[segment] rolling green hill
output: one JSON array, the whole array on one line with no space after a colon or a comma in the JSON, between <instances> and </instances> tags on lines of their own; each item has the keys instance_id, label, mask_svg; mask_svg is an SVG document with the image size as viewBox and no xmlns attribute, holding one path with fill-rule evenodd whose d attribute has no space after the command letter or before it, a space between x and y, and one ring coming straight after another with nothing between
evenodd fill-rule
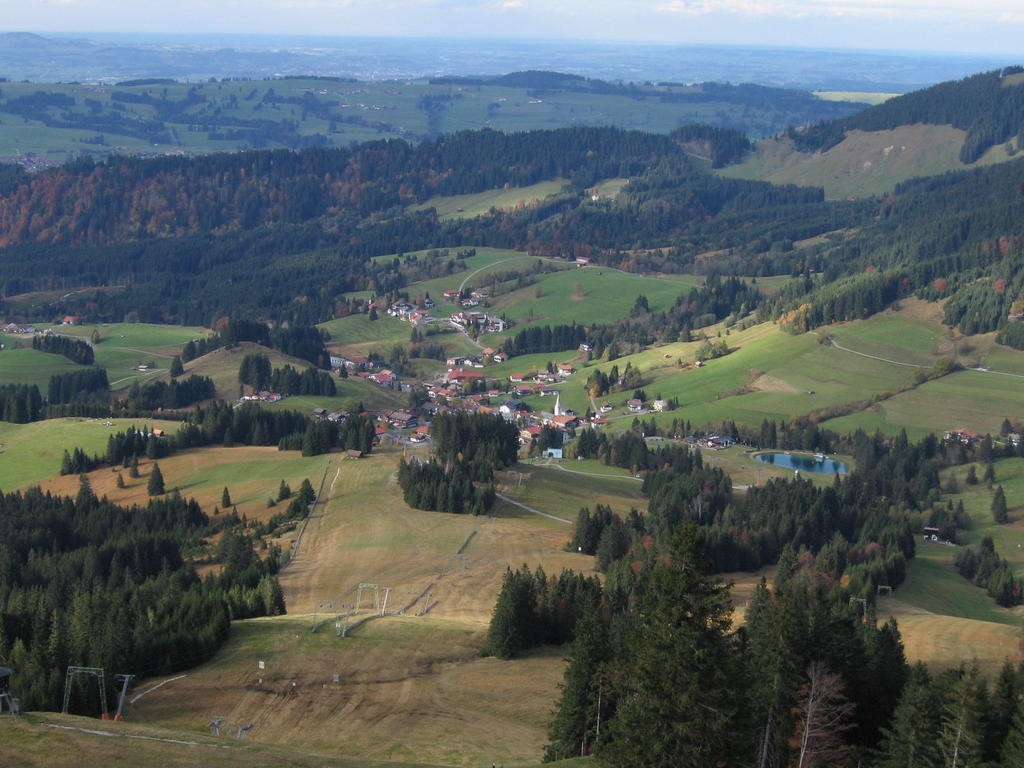
<instances>
[{"instance_id":1,"label":"rolling green hill","mask_svg":"<svg viewBox=\"0 0 1024 768\"><path fill-rule=\"evenodd\" d=\"M721 172L726 176L823 187L831 200L890 193L900 181L1005 161L1024 149L1021 136L1024 129L1024 90L1018 69L1008 69L985 73L884 100L857 115L826 122L758 142L756 150L739 163Z\"/></svg>"},{"instance_id":2,"label":"rolling green hill","mask_svg":"<svg viewBox=\"0 0 1024 768\"><path fill-rule=\"evenodd\" d=\"M191 83L168 81L129 81L117 84L4 83L0 93L0 157L22 157L33 165L58 164L85 151L99 157L114 153L130 154L200 153L270 147L341 146L384 138L422 139L456 131L485 127L513 131L571 125L614 125L664 133L691 122L739 127L752 136L767 136L791 125L854 114L862 105L820 99L809 92L774 88L709 84L688 86L616 85L551 74L538 87L536 77L510 77L484 81L359 82L328 78L297 78Z\"/></svg>"}]
</instances>

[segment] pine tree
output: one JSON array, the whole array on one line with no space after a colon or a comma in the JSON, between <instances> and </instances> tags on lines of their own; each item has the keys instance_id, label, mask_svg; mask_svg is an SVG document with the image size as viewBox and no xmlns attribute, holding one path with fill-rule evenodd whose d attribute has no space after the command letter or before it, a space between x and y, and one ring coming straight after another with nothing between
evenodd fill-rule
<instances>
[{"instance_id":1,"label":"pine tree","mask_svg":"<svg viewBox=\"0 0 1024 768\"><path fill-rule=\"evenodd\" d=\"M617 768L674 768L678 766L714 766L739 754L747 740L736 728L738 706L744 697L739 675L734 673L738 657L729 638L732 610L727 586L708 576L710 565L702 555L702 541L696 525L689 521L679 524L670 545L668 562L659 563L651 572L649 588L640 598L629 643L625 674L621 675L618 693L619 709L610 726L610 741L598 751L602 762Z\"/></svg>"},{"instance_id":2,"label":"pine tree","mask_svg":"<svg viewBox=\"0 0 1024 768\"><path fill-rule=\"evenodd\" d=\"M180 376L184 374L184 370L180 356L175 356L170 366L169 374L172 379Z\"/></svg>"},{"instance_id":3,"label":"pine tree","mask_svg":"<svg viewBox=\"0 0 1024 768\"><path fill-rule=\"evenodd\" d=\"M118 471L116 478L116 488L122 489L126 487L124 479L121 473Z\"/></svg>"},{"instance_id":4,"label":"pine tree","mask_svg":"<svg viewBox=\"0 0 1024 768\"><path fill-rule=\"evenodd\" d=\"M226 509L232 505L231 497L228 489L225 485L222 492L221 507Z\"/></svg>"},{"instance_id":5,"label":"pine tree","mask_svg":"<svg viewBox=\"0 0 1024 768\"><path fill-rule=\"evenodd\" d=\"M1018 702L1013 714L1009 732L1002 745L1000 765L1004 768L1024 768L1024 704Z\"/></svg>"},{"instance_id":6,"label":"pine tree","mask_svg":"<svg viewBox=\"0 0 1024 768\"><path fill-rule=\"evenodd\" d=\"M1004 524L1008 522L1008 509L1005 494L1002 485L998 485L992 499L991 510L994 521L998 524Z\"/></svg>"},{"instance_id":7,"label":"pine tree","mask_svg":"<svg viewBox=\"0 0 1024 768\"><path fill-rule=\"evenodd\" d=\"M149 496L161 495L165 492L163 476L158 463L154 462L152 467L147 485L147 491Z\"/></svg>"},{"instance_id":8,"label":"pine tree","mask_svg":"<svg viewBox=\"0 0 1024 768\"><path fill-rule=\"evenodd\" d=\"M595 601L588 601L575 627L576 636L571 645L563 682L560 686L561 696L548 728L549 742L545 749L544 761L555 761L589 753L590 749L596 746L597 730L602 705L608 706L607 691L600 690L605 680L602 667L610 660L611 651L607 628L601 618Z\"/></svg>"},{"instance_id":9,"label":"pine tree","mask_svg":"<svg viewBox=\"0 0 1024 768\"><path fill-rule=\"evenodd\" d=\"M978 670L976 665L967 670L961 669L951 674L955 676L951 684L947 686L946 700L943 710L943 723L938 743L942 764L948 768L971 768L980 761L981 722L977 696Z\"/></svg>"},{"instance_id":10,"label":"pine tree","mask_svg":"<svg viewBox=\"0 0 1024 768\"><path fill-rule=\"evenodd\" d=\"M974 485L978 484L978 480L976 472L976 468L974 464L971 464L968 469L967 474L965 478L965 482L969 485Z\"/></svg>"},{"instance_id":11,"label":"pine tree","mask_svg":"<svg viewBox=\"0 0 1024 768\"><path fill-rule=\"evenodd\" d=\"M930 676L924 664L919 664L912 671L891 721L890 726L883 728L879 751L881 757L877 768L936 768L939 763L934 727L938 714L930 689Z\"/></svg>"},{"instance_id":12,"label":"pine tree","mask_svg":"<svg viewBox=\"0 0 1024 768\"><path fill-rule=\"evenodd\" d=\"M133 454L130 461L129 470L129 477L134 478L138 478L140 475L138 468L138 456Z\"/></svg>"},{"instance_id":13,"label":"pine tree","mask_svg":"<svg viewBox=\"0 0 1024 768\"><path fill-rule=\"evenodd\" d=\"M287 499L291 496L291 490L288 484L282 478L279 488L277 497L277 501L281 501Z\"/></svg>"},{"instance_id":14,"label":"pine tree","mask_svg":"<svg viewBox=\"0 0 1024 768\"><path fill-rule=\"evenodd\" d=\"M995 481L995 475L994 464L991 462L987 462L985 470L983 474L982 480L989 484L989 487L991 487L991 483Z\"/></svg>"}]
</instances>

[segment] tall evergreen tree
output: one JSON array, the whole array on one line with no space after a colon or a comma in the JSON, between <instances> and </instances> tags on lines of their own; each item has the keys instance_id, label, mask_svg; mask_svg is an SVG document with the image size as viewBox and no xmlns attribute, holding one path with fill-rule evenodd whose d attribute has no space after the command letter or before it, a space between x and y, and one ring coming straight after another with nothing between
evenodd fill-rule
<instances>
[{"instance_id":1,"label":"tall evergreen tree","mask_svg":"<svg viewBox=\"0 0 1024 768\"><path fill-rule=\"evenodd\" d=\"M935 737L935 726L940 714L930 691L931 680L926 667L920 664L912 670L890 724L882 729L882 739L880 744L878 768L938 768L940 763Z\"/></svg>"},{"instance_id":2,"label":"tall evergreen tree","mask_svg":"<svg viewBox=\"0 0 1024 768\"><path fill-rule=\"evenodd\" d=\"M153 496L165 494L164 479L158 463L154 462L152 467L147 485L147 489L148 495Z\"/></svg>"},{"instance_id":3,"label":"tall evergreen tree","mask_svg":"<svg viewBox=\"0 0 1024 768\"><path fill-rule=\"evenodd\" d=\"M737 732L738 711L742 697L739 675L734 673L738 656L729 638L732 610L726 585L708 575L710 567L702 553L702 541L696 525L689 521L679 525L670 545L668 561L653 568L649 588L640 599L630 640L627 665L619 685L619 710L610 728L611 741L599 751L602 762L614 767L649 768L728 765L743 749L747 735Z\"/></svg>"},{"instance_id":4,"label":"tall evergreen tree","mask_svg":"<svg viewBox=\"0 0 1024 768\"><path fill-rule=\"evenodd\" d=\"M184 374L184 368L180 357L175 355L170 366L169 374L172 379L180 376Z\"/></svg>"},{"instance_id":5,"label":"tall evergreen tree","mask_svg":"<svg viewBox=\"0 0 1024 768\"><path fill-rule=\"evenodd\" d=\"M997 524L1005 524L1008 520L1008 508L1006 498L1002 485L998 485L992 499L991 508L993 519Z\"/></svg>"},{"instance_id":6,"label":"tall evergreen tree","mask_svg":"<svg viewBox=\"0 0 1024 768\"><path fill-rule=\"evenodd\" d=\"M560 686L561 696L548 729L549 742L545 748L544 761L555 761L586 754L597 745L598 725L602 717L607 717L610 700L602 689L604 681L603 666L610 661L611 649L607 628L601 618L595 601L588 601L576 625L576 636L571 646L563 682Z\"/></svg>"}]
</instances>

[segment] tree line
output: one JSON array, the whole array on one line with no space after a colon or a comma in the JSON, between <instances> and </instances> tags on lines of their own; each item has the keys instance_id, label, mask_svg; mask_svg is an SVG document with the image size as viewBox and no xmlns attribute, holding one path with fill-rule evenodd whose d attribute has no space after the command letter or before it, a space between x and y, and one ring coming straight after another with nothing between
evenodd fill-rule
<instances>
[{"instance_id":1,"label":"tree line","mask_svg":"<svg viewBox=\"0 0 1024 768\"><path fill-rule=\"evenodd\" d=\"M277 550L264 560L254 553L252 541L234 529L225 532L219 550L225 568L220 575L200 579L182 553L213 532L212 523L195 502L173 495L151 501L147 506L122 507L96 498L84 480L75 498L60 498L32 489L24 493L0 493L0 533L5 543L0 558L0 658L18 670L20 683L18 691L25 709L59 710L61 704L65 669L69 664L104 667L108 670L150 676L192 667L210 657L228 637L231 619L282 613L285 605L275 574L278 566ZM98 703L79 686L73 690L72 711L96 715Z\"/></svg>"}]
</instances>

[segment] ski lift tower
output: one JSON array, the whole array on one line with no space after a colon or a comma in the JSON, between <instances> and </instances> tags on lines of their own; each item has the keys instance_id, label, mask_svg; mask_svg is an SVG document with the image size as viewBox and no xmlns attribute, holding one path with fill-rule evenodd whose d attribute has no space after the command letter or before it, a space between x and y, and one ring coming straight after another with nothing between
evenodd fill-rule
<instances>
[{"instance_id":1,"label":"ski lift tower","mask_svg":"<svg viewBox=\"0 0 1024 768\"><path fill-rule=\"evenodd\" d=\"M76 676L83 676L96 678L98 684L101 707L101 719L109 719L106 694L105 672L104 668L76 666L68 666L67 671L62 711L63 715L68 713L73 681Z\"/></svg>"}]
</instances>

